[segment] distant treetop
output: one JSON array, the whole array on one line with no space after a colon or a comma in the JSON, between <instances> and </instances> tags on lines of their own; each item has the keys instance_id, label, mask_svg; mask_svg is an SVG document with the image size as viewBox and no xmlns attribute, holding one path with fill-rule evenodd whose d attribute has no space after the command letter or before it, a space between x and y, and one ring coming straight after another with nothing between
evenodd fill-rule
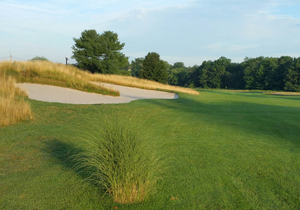
<instances>
[{"instance_id":1,"label":"distant treetop","mask_svg":"<svg viewBox=\"0 0 300 210\"><path fill-rule=\"evenodd\" d=\"M48 59L43 56L39 57L41 56L37 56L29 60L32 61L50 61Z\"/></svg>"}]
</instances>

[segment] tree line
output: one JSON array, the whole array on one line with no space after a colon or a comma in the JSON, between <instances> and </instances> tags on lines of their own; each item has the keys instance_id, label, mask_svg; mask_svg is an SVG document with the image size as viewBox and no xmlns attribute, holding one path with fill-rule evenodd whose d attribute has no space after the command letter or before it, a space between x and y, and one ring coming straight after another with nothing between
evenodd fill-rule
<instances>
[{"instance_id":1,"label":"tree line","mask_svg":"<svg viewBox=\"0 0 300 210\"><path fill-rule=\"evenodd\" d=\"M183 62L177 62L173 65L167 64L168 84L173 85L187 87L214 88L243 89L268 90L300 91L300 58L294 58L287 56L283 56L279 58L267 57L250 58L246 57L242 63L233 63L229 58L221 57L214 61L205 61L199 66L196 65L192 67L185 67ZM131 62L132 76L138 76L138 72L143 68L142 65L143 58L138 58Z\"/></svg>"},{"instance_id":2,"label":"tree line","mask_svg":"<svg viewBox=\"0 0 300 210\"><path fill-rule=\"evenodd\" d=\"M128 58L121 51L125 45L118 40L118 35L109 30L99 35L95 30L85 30L79 39L74 38L75 44L72 48L73 50L73 57L77 62L77 66L82 69L88 70L94 73L113 74L130 75L136 77L143 78L173 85L187 87L214 88L243 89L269 90L300 91L300 58L294 58L287 56L283 56L279 58L268 57L246 58L240 63L231 62L231 59L223 57L213 61L204 61L200 66L186 67L183 62L177 62L171 65L167 62L160 59L160 54L153 52L149 53L143 58L136 58L129 63Z\"/></svg>"}]
</instances>

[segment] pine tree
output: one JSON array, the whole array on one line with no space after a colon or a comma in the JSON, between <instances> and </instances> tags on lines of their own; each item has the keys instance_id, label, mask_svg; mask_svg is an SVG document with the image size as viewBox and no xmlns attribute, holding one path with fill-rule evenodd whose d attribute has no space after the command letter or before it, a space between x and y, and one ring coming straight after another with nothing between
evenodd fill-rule
<instances>
[{"instance_id":1,"label":"pine tree","mask_svg":"<svg viewBox=\"0 0 300 210\"><path fill-rule=\"evenodd\" d=\"M124 54L120 52L124 48L125 43L121 44L116 33L114 33L111 31L106 31L100 35L94 30L86 30L82 32L80 39L73 38L76 44L72 47L73 51L73 56L71 57L78 62L78 67L82 69L88 70L94 73L96 72L106 74L116 74L119 68L124 66L128 64L128 58Z\"/></svg>"}]
</instances>

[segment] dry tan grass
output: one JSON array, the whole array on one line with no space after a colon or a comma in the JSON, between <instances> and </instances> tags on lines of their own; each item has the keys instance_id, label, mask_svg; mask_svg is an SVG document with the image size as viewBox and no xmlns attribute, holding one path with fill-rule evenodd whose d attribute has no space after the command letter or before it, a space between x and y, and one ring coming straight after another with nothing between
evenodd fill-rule
<instances>
[{"instance_id":1,"label":"dry tan grass","mask_svg":"<svg viewBox=\"0 0 300 210\"><path fill-rule=\"evenodd\" d=\"M114 189L112 194L114 202L125 204L129 204L136 203L144 201L144 200L147 195L147 191L144 189L148 186L138 186L137 188L136 184L132 184L132 186L126 186L124 189L124 186L116 186L116 189Z\"/></svg>"},{"instance_id":2,"label":"dry tan grass","mask_svg":"<svg viewBox=\"0 0 300 210\"><path fill-rule=\"evenodd\" d=\"M89 89L92 92L97 92L98 85L91 84L89 81L92 81L108 83L125 86L134 87L145 89L154 90L160 89L197 95L200 93L193 89L174 86L163 84L153 81L127 76L115 75L93 74L89 72L81 70L73 66L69 65L58 64L50 62L44 61L10 62L6 61L4 62L0 62L0 71L9 71L9 73L15 76L19 82L28 82L61 86L64 87L69 87L74 89L83 90ZM101 86L100 88L105 92L110 95L119 95L119 92L111 88Z\"/></svg>"},{"instance_id":3,"label":"dry tan grass","mask_svg":"<svg viewBox=\"0 0 300 210\"><path fill-rule=\"evenodd\" d=\"M168 85L144 79L141 79L129 76L113 75L95 74L91 74L93 75L89 75L91 81L94 81L108 83L125 86L141 88L144 89L155 90L159 89L185 93L196 95L200 93L197 91L189 88L185 88L181 87Z\"/></svg>"},{"instance_id":4,"label":"dry tan grass","mask_svg":"<svg viewBox=\"0 0 300 210\"><path fill-rule=\"evenodd\" d=\"M284 92L272 91L256 90L223 90L221 91L232 92L246 92L261 93L265 94L278 95L293 96L300 96L300 93L298 92Z\"/></svg>"},{"instance_id":5,"label":"dry tan grass","mask_svg":"<svg viewBox=\"0 0 300 210\"><path fill-rule=\"evenodd\" d=\"M271 91L269 92L262 92L265 94L278 95L293 96L300 96L300 93L298 92L281 92Z\"/></svg>"},{"instance_id":6,"label":"dry tan grass","mask_svg":"<svg viewBox=\"0 0 300 210\"><path fill-rule=\"evenodd\" d=\"M231 92L255 92L259 93L257 92L262 92L262 90L229 90L225 89L227 90L223 89L222 90L222 91Z\"/></svg>"},{"instance_id":7,"label":"dry tan grass","mask_svg":"<svg viewBox=\"0 0 300 210\"><path fill-rule=\"evenodd\" d=\"M15 62L10 62L6 61L4 62L0 62L0 71L5 72L10 75L14 76L18 82L25 82L43 84L52 85L71 88L83 91L92 92L108 95L119 96L119 91L109 88L92 84L86 79L90 78L86 76L86 73L73 66L54 63L46 61L37 61Z\"/></svg>"},{"instance_id":8,"label":"dry tan grass","mask_svg":"<svg viewBox=\"0 0 300 210\"><path fill-rule=\"evenodd\" d=\"M0 71L0 126L5 126L19 122L24 120L31 119L33 118L31 110L29 103L24 100L24 97L28 95L26 92L20 89L15 87L15 79L6 76L2 73Z\"/></svg>"}]
</instances>

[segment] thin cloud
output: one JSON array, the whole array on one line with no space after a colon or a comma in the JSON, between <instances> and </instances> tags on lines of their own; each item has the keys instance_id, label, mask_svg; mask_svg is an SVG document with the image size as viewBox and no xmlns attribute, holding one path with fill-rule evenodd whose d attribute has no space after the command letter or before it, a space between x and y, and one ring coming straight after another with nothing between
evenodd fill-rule
<instances>
[{"instance_id":1,"label":"thin cloud","mask_svg":"<svg viewBox=\"0 0 300 210\"><path fill-rule=\"evenodd\" d=\"M253 49L258 47L257 45L253 46L242 45L228 44L214 44L207 47L207 48L211 50L218 51L239 51L249 49Z\"/></svg>"},{"instance_id":2,"label":"thin cloud","mask_svg":"<svg viewBox=\"0 0 300 210\"><path fill-rule=\"evenodd\" d=\"M0 49L0 55L6 56L9 50L20 53L15 57L27 58L41 54L51 60L57 62L64 62L64 58L72 54L73 37L79 37L83 30L96 29L99 34L108 29L117 33L121 42L125 42L124 53L131 58L138 57L143 57L149 52L158 52L162 58L170 63L181 61L190 66L196 64L200 65L206 59L213 60L223 56L234 59L242 55L255 57L260 55L271 56L275 54L294 54L298 52L300 46L299 39L300 19L288 10L283 11L282 6L290 7L300 1L286 0L246 0L242 1L234 0L197 0L155 0L151 1L137 0L130 0L126 1L116 0L106 1L88 0L84 2L77 0L21 1L1 0L0 5L3 9L0 14L0 38L4 44Z\"/></svg>"},{"instance_id":3,"label":"thin cloud","mask_svg":"<svg viewBox=\"0 0 300 210\"><path fill-rule=\"evenodd\" d=\"M16 11L24 13L30 13L34 12L43 13L53 14L57 15L58 14L62 14L62 11L59 12L59 11L51 9L41 8L43 7L43 3L41 6L41 7L25 5L21 3L18 4L14 3L15 4L11 3L0 2L0 7L2 8L6 8L6 12L9 13L15 13Z\"/></svg>"}]
</instances>

